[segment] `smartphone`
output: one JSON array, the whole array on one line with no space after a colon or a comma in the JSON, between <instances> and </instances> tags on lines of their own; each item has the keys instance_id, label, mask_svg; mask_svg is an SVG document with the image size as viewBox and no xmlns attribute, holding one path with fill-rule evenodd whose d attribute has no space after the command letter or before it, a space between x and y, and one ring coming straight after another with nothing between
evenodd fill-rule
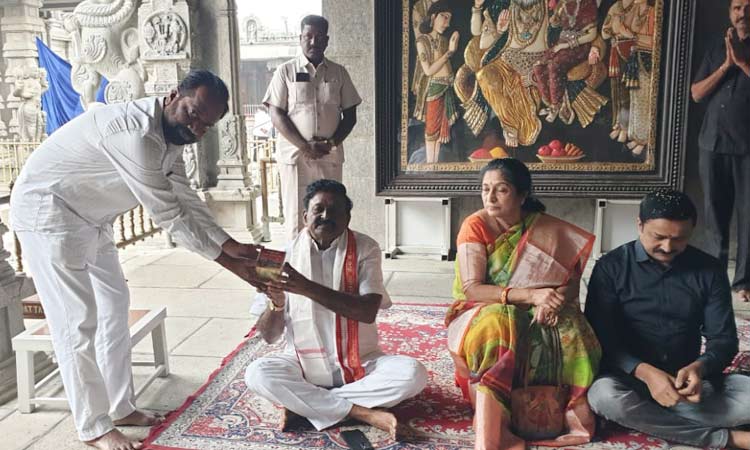
<instances>
[{"instance_id":1,"label":"smartphone","mask_svg":"<svg viewBox=\"0 0 750 450\"><path fill-rule=\"evenodd\" d=\"M351 450L374 450L373 446L362 431L358 430L349 430L341 432L341 436L346 442Z\"/></svg>"}]
</instances>

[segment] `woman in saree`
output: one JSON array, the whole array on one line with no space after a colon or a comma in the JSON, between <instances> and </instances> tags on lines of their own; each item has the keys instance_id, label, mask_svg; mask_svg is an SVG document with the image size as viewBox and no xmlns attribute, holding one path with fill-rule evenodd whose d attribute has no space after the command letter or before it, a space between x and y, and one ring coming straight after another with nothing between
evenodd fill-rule
<instances>
[{"instance_id":1,"label":"woman in saree","mask_svg":"<svg viewBox=\"0 0 750 450\"><path fill-rule=\"evenodd\" d=\"M529 385L549 385L559 367L552 367L550 352L545 350L542 327L556 326L559 333L562 365L561 383L570 387L564 410L564 430L561 436L534 444L553 446L579 445L588 442L594 434L595 420L585 395L598 369L601 350L595 335L581 312L578 300L580 278L594 241L593 235L573 225L544 213L545 206L532 196L531 176L527 167L517 159L505 158L492 160L481 172L483 208L470 216L463 222L457 241L456 277L453 290L455 301L446 317L449 347L456 366L456 381L475 410L476 449L503 450L525 449L525 441L511 432L511 390L520 384L516 353L525 352L541 356L529 362ZM529 327L532 322L541 326Z\"/></svg>"}]
</instances>

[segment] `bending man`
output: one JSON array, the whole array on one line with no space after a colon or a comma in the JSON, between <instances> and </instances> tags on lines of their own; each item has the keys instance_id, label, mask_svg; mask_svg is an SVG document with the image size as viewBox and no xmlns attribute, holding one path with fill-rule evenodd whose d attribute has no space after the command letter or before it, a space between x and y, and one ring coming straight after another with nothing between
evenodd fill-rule
<instances>
[{"instance_id":1,"label":"bending man","mask_svg":"<svg viewBox=\"0 0 750 450\"><path fill-rule=\"evenodd\" d=\"M50 328L54 348L66 393L80 439L90 445L105 450L127 450L140 448L141 444L124 436L114 425L153 425L163 420L159 415L135 409L132 377L130 336L128 326L129 293L114 244L112 223L120 215L141 203L156 224L170 233L180 245L220 264L247 281L254 283L254 262L256 247L238 243L217 225L206 206L189 186L182 158L183 146L195 142L227 112L229 94L223 81L208 71L193 71L165 98L152 97L93 109L79 116L56 131L33 153L25 164L11 195L11 221L21 243Z\"/></svg>"}]
</instances>

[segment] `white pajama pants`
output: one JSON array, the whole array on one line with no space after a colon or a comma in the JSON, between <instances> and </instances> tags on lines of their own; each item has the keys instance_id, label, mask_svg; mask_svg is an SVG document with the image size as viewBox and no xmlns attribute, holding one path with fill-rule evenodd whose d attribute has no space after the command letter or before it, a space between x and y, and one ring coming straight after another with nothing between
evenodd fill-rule
<instances>
[{"instance_id":1,"label":"white pajama pants","mask_svg":"<svg viewBox=\"0 0 750 450\"><path fill-rule=\"evenodd\" d=\"M63 383L80 440L92 440L114 429L113 421L127 416L135 410L131 362L131 344L128 324L129 294L114 242L111 227L95 228L91 227L71 232L43 233L23 231L17 233L47 319Z\"/></svg>"},{"instance_id":2,"label":"white pajama pants","mask_svg":"<svg viewBox=\"0 0 750 450\"><path fill-rule=\"evenodd\" d=\"M366 375L360 380L338 387L328 389L317 386L304 379L302 370L295 355L281 354L258 359L251 363L246 370L245 379L248 389L276 404L280 405L301 416L306 417L317 430L321 430L340 422L348 416L353 404L367 408L384 407L391 407L420 393L426 385L428 376L427 371L421 363L411 357L392 355L381 356L365 365Z\"/></svg>"},{"instance_id":3,"label":"white pajama pants","mask_svg":"<svg viewBox=\"0 0 750 450\"><path fill-rule=\"evenodd\" d=\"M343 172L341 163L320 162L300 157L295 165L282 163L278 165L280 174L285 228L288 240L292 241L299 231L304 227L303 214L305 207L303 200L306 193L306 189L309 184L320 179L331 179L341 182Z\"/></svg>"}]
</instances>

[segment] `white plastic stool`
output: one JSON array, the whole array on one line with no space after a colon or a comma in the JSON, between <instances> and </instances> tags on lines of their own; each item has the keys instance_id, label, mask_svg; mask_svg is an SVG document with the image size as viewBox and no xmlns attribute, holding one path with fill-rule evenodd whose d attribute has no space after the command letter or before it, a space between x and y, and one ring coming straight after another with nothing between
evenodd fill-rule
<instances>
[{"instance_id":1,"label":"white plastic stool","mask_svg":"<svg viewBox=\"0 0 750 450\"><path fill-rule=\"evenodd\" d=\"M60 405L69 406L66 397L35 397L35 391L48 383L58 373L59 369L54 370L38 383L34 383L34 353L40 351L49 352L53 351L52 341L46 321L41 321L12 339L12 347L16 353L17 382L18 390L18 408L21 413L32 413L37 405ZM147 380L136 390L134 397L138 398L157 377L165 377L169 374L168 351L164 322L167 308L163 306L157 309L147 310L129 310L129 326L132 345L134 346L151 332L153 346L154 362L132 362L133 366L153 366L154 370Z\"/></svg>"}]
</instances>

